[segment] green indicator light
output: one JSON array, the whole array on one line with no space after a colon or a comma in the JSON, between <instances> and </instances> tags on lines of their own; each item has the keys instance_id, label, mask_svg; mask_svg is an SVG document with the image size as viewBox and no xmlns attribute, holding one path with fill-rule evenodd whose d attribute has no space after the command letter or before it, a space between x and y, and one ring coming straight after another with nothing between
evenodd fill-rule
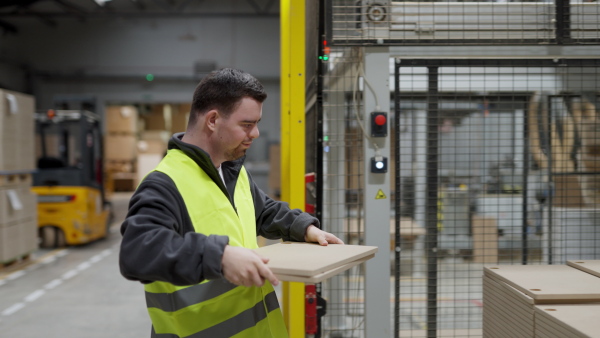
<instances>
[{"instance_id":1,"label":"green indicator light","mask_svg":"<svg viewBox=\"0 0 600 338\"><path fill-rule=\"evenodd\" d=\"M146 76L146 80L149 81L153 81L154 79L154 75L152 74L147 74Z\"/></svg>"},{"instance_id":2,"label":"green indicator light","mask_svg":"<svg viewBox=\"0 0 600 338\"><path fill-rule=\"evenodd\" d=\"M329 58L326 54L324 57L323 55L323 60L327 61Z\"/></svg>"},{"instance_id":3,"label":"green indicator light","mask_svg":"<svg viewBox=\"0 0 600 338\"><path fill-rule=\"evenodd\" d=\"M319 56L318 58L322 60L323 58L323 56Z\"/></svg>"},{"instance_id":4,"label":"green indicator light","mask_svg":"<svg viewBox=\"0 0 600 338\"><path fill-rule=\"evenodd\" d=\"M324 136L323 140L324 138L324 141L328 141L329 139L329 137L328 136Z\"/></svg>"}]
</instances>

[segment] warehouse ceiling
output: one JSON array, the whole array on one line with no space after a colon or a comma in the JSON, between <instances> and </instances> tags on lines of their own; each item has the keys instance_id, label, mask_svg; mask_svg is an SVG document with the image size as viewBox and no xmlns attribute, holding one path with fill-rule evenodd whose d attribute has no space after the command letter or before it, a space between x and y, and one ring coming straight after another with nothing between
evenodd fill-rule
<instances>
[{"instance_id":1,"label":"warehouse ceiling","mask_svg":"<svg viewBox=\"0 0 600 338\"><path fill-rule=\"evenodd\" d=\"M59 25L61 20L74 19L83 22L95 19L128 18L197 17L279 17L279 3L275 0L216 1L206 0L1 0L0 5L0 28L4 34L19 34L19 22L24 19L35 19L51 27Z\"/></svg>"}]
</instances>

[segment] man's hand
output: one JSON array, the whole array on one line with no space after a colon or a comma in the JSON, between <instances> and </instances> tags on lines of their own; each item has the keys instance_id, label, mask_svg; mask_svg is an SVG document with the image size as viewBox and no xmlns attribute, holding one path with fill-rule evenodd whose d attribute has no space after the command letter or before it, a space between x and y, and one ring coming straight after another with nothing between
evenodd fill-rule
<instances>
[{"instance_id":1,"label":"man's hand","mask_svg":"<svg viewBox=\"0 0 600 338\"><path fill-rule=\"evenodd\" d=\"M224 277L230 282L236 285L249 287L252 286L263 286L265 279L270 281L272 285L278 285L278 280L267 265L269 259L260 256L252 250L245 248L226 245L222 259L222 269Z\"/></svg>"},{"instance_id":2,"label":"man's hand","mask_svg":"<svg viewBox=\"0 0 600 338\"><path fill-rule=\"evenodd\" d=\"M333 234L326 232L320 229L313 225L311 225L306 229L305 240L307 242L314 242L319 244L325 246L329 244L344 244L344 242Z\"/></svg>"}]
</instances>

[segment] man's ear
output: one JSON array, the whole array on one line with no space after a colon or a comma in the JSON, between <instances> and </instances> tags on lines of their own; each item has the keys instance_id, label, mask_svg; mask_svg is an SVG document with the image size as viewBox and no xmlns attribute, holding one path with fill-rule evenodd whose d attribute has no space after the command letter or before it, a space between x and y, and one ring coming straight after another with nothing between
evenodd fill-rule
<instances>
[{"instance_id":1,"label":"man's ear","mask_svg":"<svg viewBox=\"0 0 600 338\"><path fill-rule=\"evenodd\" d=\"M210 130L214 130L216 127L217 119L221 118L217 110L209 110L205 115L205 121L206 125Z\"/></svg>"}]
</instances>

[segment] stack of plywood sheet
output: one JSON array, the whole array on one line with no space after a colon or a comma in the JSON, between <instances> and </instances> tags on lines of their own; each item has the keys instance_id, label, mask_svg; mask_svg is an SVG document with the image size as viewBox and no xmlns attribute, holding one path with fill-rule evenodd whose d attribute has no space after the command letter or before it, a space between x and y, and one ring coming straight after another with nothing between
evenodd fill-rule
<instances>
[{"instance_id":1,"label":"stack of plywood sheet","mask_svg":"<svg viewBox=\"0 0 600 338\"><path fill-rule=\"evenodd\" d=\"M596 276L567 265L527 265L513 266L502 265L484 268L483 289L484 308L483 313L483 328L485 337L538 337L538 325L536 317L540 310L535 306L566 304L573 305L600 302L600 279ZM540 329L544 323L540 322Z\"/></svg>"},{"instance_id":2,"label":"stack of plywood sheet","mask_svg":"<svg viewBox=\"0 0 600 338\"><path fill-rule=\"evenodd\" d=\"M484 305L483 314L483 328L485 337L501 337L505 336L516 337L532 337L534 332L534 318L533 307L534 301L531 297L507 284L484 275L483 282L483 301Z\"/></svg>"},{"instance_id":3,"label":"stack of plywood sheet","mask_svg":"<svg viewBox=\"0 0 600 338\"><path fill-rule=\"evenodd\" d=\"M574 305L559 304L555 305L539 305L535 306L535 337L554 338L562 338L567 337L571 338L586 337L600 337L600 328L598 322L600 315L600 304L578 304Z\"/></svg>"},{"instance_id":4,"label":"stack of plywood sheet","mask_svg":"<svg viewBox=\"0 0 600 338\"><path fill-rule=\"evenodd\" d=\"M272 272L282 281L289 281L309 283L317 283L334 276L374 257L379 248L372 246L346 245L332 244L326 246L322 246L314 243L290 242L284 242L262 247L254 250L260 255L269 259L268 265Z\"/></svg>"},{"instance_id":5,"label":"stack of plywood sheet","mask_svg":"<svg viewBox=\"0 0 600 338\"><path fill-rule=\"evenodd\" d=\"M0 89L0 262L1 266L26 257L37 248L37 209L36 196L31 192L32 180L32 173L35 169L34 130L34 116L35 102L33 97L26 94Z\"/></svg>"}]
</instances>

